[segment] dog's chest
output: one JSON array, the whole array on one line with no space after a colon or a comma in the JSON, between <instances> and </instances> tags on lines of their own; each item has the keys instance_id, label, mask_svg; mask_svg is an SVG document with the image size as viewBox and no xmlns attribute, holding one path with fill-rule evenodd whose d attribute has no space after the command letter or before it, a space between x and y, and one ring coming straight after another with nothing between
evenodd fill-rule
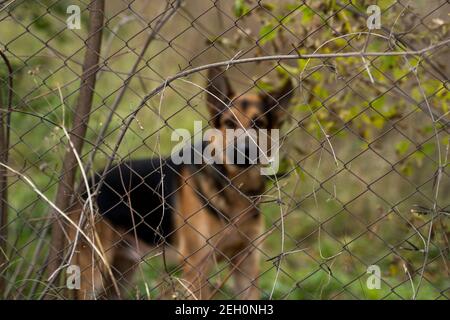
<instances>
[{"instance_id":1,"label":"dog's chest","mask_svg":"<svg viewBox=\"0 0 450 320\"><path fill-rule=\"evenodd\" d=\"M239 221L233 224L226 225L215 238L218 240L215 244L219 251L225 254L226 256L231 257L245 250L250 248L255 241L262 233L264 224L262 215L252 215L250 214Z\"/></svg>"}]
</instances>

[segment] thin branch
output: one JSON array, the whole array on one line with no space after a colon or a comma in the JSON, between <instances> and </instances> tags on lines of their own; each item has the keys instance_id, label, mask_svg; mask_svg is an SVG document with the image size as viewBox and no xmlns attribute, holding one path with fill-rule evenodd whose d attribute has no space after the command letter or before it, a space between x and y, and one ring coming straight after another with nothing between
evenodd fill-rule
<instances>
[{"instance_id":1,"label":"thin branch","mask_svg":"<svg viewBox=\"0 0 450 320\"><path fill-rule=\"evenodd\" d=\"M0 166L5 168L17 175L22 179L45 201L57 212L75 228L79 231L79 232L87 241L91 245L93 249L104 263L108 264L103 255L97 247L91 240L77 224L73 222L71 218L59 208L42 193L30 179L26 176L16 170L1 162L0 161Z\"/></svg>"}]
</instances>

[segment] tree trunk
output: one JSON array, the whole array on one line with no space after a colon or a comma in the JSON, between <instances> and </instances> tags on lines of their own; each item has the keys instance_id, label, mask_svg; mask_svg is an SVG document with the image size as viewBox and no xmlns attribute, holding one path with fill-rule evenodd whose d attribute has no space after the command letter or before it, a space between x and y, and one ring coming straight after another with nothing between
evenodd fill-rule
<instances>
[{"instance_id":1,"label":"tree trunk","mask_svg":"<svg viewBox=\"0 0 450 320\"><path fill-rule=\"evenodd\" d=\"M7 243L8 231L8 194L7 190L8 186L7 172L3 165L0 169L0 251L0 293L4 292L6 284L6 275L2 271L6 270L8 261L7 255L8 249L7 250L8 241ZM2 88L0 88L0 108L3 110L7 110L7 113L1 112L0 115L0 161L5 164L8 164L9 141L9 129L12 103L13 81L12 75L13 73L12 67L8 59L4 53L0 51L0 54L8 70L8 79L5 87L6 97L5 101L7 101L3 106Z\"/></svg>"},{"instance_id":2,"label":"tree trunk","mask_svg":"<svg viewBox=\"0 0 450 320\"><path fill-rule=\"evenodd\" d=\"M77 153L80 154L82 149L92 105L93 96L96 80L96 75L99 68L99 64L104 18L104 0L92 0L89 6L89 27L88 38L86 41L86 49L82 72L80 90L74 116L72 129L70 132L70 138ZM74 182L77 169L77 161L72 148L69 148L65 154L62 171L60 177L60 182L57 189L55 205L65 212L69 209L71 196L74 191ZM57 270L63 262L64 253L66 244L63 229L65 223L57 211L53 211L52 236L49 255L48 273L51 274Z\"/></svg>"}]
</instances>

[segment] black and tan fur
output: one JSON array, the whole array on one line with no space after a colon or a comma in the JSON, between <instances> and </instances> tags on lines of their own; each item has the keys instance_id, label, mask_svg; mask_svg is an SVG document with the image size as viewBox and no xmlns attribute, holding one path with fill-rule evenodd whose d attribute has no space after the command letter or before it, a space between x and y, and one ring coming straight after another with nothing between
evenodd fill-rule
<instances>
[{"instance_id":1,"label":"black and tan fur","mask_svg":"<svg viewBox=\"0 0 450 320\"><path fill-rule=\"evenodd\" d=\"M96 206L99 212L95 219L87 218L84 228L103 253L109 266L105 266L84 239L79 236L71 264L79 264L81 271L81 289L76 292L76 298L81 299L124 297L123 289L130 283L141 258L149 252L154 255L157 249L172 253L183 267L182 280L187 293L186 298L208 299L212 293L208 278L216 262L226 261L233 273L236 298L255 299L259 297L258 281L260 258L258 239L264 232L264 219L258 207L258 195L263 194L265 187L265 177L261 175L259 165L207 164L193 165L189 164L175 165L170 158L162 159L157 158L125 162L113 168L106 175L99 193L96 198ZM228 128L243 128L278 129L286 117L286 109L293 94L293 86L289 79L279 90L266 94L255 94L235 95L228 80L220 69L210 69L208 76L209 80L207 101L211 119L210 124L223 132ZM71 213L72 218L77 224L81 215L81 206ZM77 232L72 228L69 235L73 241ZM217 97L230 106L225 106ZM102 178L97 175L96 182ZM115 280L111 281L111 273Z\"/></svg>"}]
</instances>

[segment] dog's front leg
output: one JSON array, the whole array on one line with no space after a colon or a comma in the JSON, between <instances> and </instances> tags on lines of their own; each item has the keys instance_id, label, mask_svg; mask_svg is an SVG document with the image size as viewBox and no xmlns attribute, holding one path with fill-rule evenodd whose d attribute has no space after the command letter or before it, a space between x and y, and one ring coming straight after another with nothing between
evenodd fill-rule
<instances>
[{"instance_id":1,"label":"dog's front leg","mask_svg":"<svg viewBox=\"0 0 450 320\"><path fill-rule=\"evenodd\" d=\"M183 281L189 294L188 299L208 299L210 295L210 286L208 282L208 275L212 267L213 255L213 250L208 246L206 246L196 252L185 255L183 269Z\"/></svg>"},{"instance_id":2,"label":"dog's front leg","mask_svg":"<svg viewBox=\"0 0 450 320\"><path fill-rule=\"evenodd\" d=\"M258 280L257 278L259 274L260 253L258 248L252 247L254 248L249 248L250 252L245 252L233 259L230 267L234 269L233 273L235 298L240 299L245 299L256 300L260 298L260 292L258 286Z\"/></svg>"}]
</instances>

